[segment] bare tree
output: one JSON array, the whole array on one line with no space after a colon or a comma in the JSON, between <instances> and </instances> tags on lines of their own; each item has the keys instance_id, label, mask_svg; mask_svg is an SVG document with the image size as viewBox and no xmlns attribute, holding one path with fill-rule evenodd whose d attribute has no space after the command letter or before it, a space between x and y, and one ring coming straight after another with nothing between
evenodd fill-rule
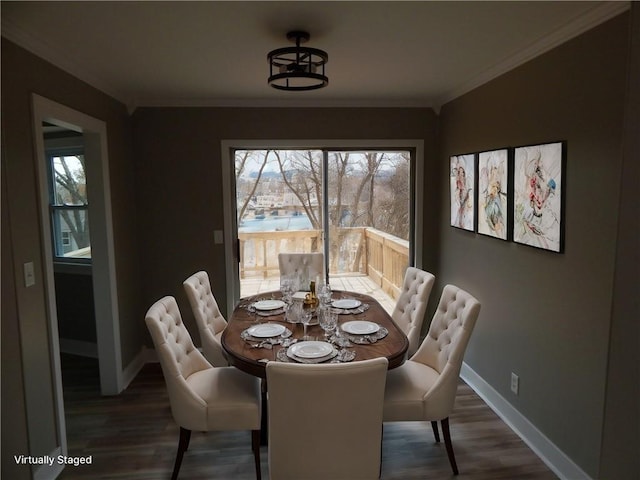
<instances>
[{"instance_id":1,"label":"bare tree","mask_svg":"<svg viewBox=\"0 0 640 480\"><path fill-rule=\"evenodd\" d=\"M84 158L83 154L73 156L56 156L54 177L56 185L55 192L55 204L71 208L57 209L64 222L77 248L84 248L90 246L89 225L87 211L86 179ZM72 168L71 163L80 163L80 168Z\"/></svg>"},{"instance_id":2,"label":"bare tree","mask_svg":"<svg viewBox=\"0 0 640 480\"><path fill-rule=\"evenodd\" d=\"M329 205L330 211L330 220L332 225L340 225L344 217L345 212L343 208L343 201L344 179L348 171L350 152L337 152L330 157L329 168L329 172L331 176L331 182L329 186L331 191L329 201L334 204L333 208Z\"/></svg>"},{"instance_id":3,"label":"bare tree","mask_svg":"<svg viewBox=\"0 0 640 480\"><path fill-rule=\"evenodd\" d=\"M374 192L376 181L376 176L385 158L384 153L374 152L366 152L363 159L360 163L360 171L363 172L353 201L354 206L353 225L368 226L376 227L374 213ZM364 223L360 218L360 214L359 209L360 205L363 201L363 195L368 193Z\"/></svg>"},{"instance_id":4,"label":"bare tree","mask_svg":"<svg viewBox=\"0 0 640 480\"><path fill-rule=\"evenodd\" d=\"M274 151L283 180L287 187L296 197L302 206L311 224L313 229L322 229L322 169L321 160L314 156L313 151L308 150L301 152L295 151L285 156L278 151ZM315 200L315 209L313 206Z\"/></svg>"},{"instance_id":5,"label":"bare tree","mask_svg":"<svg viewBox=\"0 0 640 480\"><path fill-rule=\"evenodd\" d=\"M384 181L384 189L387 193L384 197L379 194L375 207L377 222L376 227L386 232L403 239L408 240L409 234L410 218L409 199L410 195L409 180L409 158L403 158L394 165L393 173Z\"/></svg>"},{"instance_id":6,"label":"bare tree","mask_svg":"<svg viewBox=\"0 0 640 480\"><path fill-rule=\"evenodd\" d=\"M238 213L238 220L242 219L249 204L255 193L263 173L268 161L268 157L271 150L266 150L262 159L262 161L255 180L252 185L250 192L245 197L242 202L242 205ZM248 158L254 158L251 154L259 151L244 151L236 155L236 179L238 179L245 170Z\"/></svg>"}]
</instances>

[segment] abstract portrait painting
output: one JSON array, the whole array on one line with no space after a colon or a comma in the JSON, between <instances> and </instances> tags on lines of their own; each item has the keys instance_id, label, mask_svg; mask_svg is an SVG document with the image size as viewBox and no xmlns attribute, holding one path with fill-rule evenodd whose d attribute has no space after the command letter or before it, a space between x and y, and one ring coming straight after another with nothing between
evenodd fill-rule
<instances>
[{"instance_id":1,"label":"abstract portrait painting","mask_svg":"<svg viewBox=\"0 0 640 480\"><path fill-rule=\"evenodd\" d=\"M509 227L508 222L507 190L508 184L508 148L479 153L478 158L478 233L506 240Z\"/></svg>"},{"instance_id":2,"label":"abstract portrait painting","mask_svg":"<svg viewBox=\"0 0 640 480\"><path fill-rule=\"evenodd\" d=\"M516 148L514 154L514 219L513 240L516 242L560 253L563 249L563 221L562 217L563 197L563 175L565 158L565 146L563 142L552 143L520 147Z\"/></svg>"},{"instance_id":3,"label":"abstract portrait painting","mask_svg":"<svg viewBox=\"0 0 640 480\"><path fill-rule=\"evenodd\" d=\"M451 156L450 160L450 195L451 217L451 225L458 228L473 231L475 218L474 219L475 158L475 154Z\"/></svg>"}]
</instances>

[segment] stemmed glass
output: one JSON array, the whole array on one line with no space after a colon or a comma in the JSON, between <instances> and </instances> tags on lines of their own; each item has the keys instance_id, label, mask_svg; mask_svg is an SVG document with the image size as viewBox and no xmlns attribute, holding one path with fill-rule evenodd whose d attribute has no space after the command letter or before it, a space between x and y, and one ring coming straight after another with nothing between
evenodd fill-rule
<instances>
[{"instance_id":1,"label":"stemmed glass","mask_svg":"<svg viewBox=\"0 0 640 480\"><path fill-rule=\"evenodd\" d=\"M313 313L311 309L303 309L302 313L300 317L301 321L303 324L303 340L309 340L309 337L307 333L307 328L311 321L311 320Z\"/></svg>"},{"instance_id":2,"label":"stemmed glass","mask_svg":"<svg viewBox=\"0 0 640 480\"><path fill-rule=\"evenodd\" d=\"M319 310L320 324L325 333L325 339L330 339L333 332L335 332L337 325L337 313L332 311L327 305Z\"/></svg>"},{"instance_id":3,"label":"stemmed glass","mask_svg":"<svg viewBox=\"0 0 640 480\"><path fill-rule=\"evenodd\" d=\"M318 287L318 294L317 292L318 298L319 298L322 305L328 305L331 301L332 292L331 288L329 284L323 284Z\"/></svg>"},{"instance_id":4,"label":"stemmed glass","mask_svg":"<svg viewBox=\"0 0 640 480\"><path fill-rule=\"evenodd\" d=\"M291 276L283 275L280 279L280 289L282 293L283 300L288 304L292 303L291 302L292 295L294 292L294 280Z\"/></svg>"},{"instance_id":5,"label":"stemmed glass","mask_svg":"<svg viewBox=\"0 0 640 480\"><path fill-rule=\"evenodd\" d=\"M286 320L290 323L298 323L302 315L303 311L303 306L301 302L292 302L286 312Z\"/></svg>"}]
</instances>

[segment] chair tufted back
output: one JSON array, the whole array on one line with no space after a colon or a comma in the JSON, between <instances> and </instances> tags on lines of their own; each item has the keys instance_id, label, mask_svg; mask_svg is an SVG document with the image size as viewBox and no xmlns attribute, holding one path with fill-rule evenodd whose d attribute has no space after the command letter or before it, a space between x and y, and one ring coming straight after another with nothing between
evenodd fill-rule
<instances>
[{"instance_id":1,"label":"chair tufted back","mask_svg":"<svg viewBox=\"0 0 640 480\"><path fill-rule=\"evenodd\" d=\"M480 304L475 298L465 291L453 285L446 285L443 290L440 301L431 323L428 333L420 347L411 360L429 366L439 374L437 381L425 396L425 402L430 402L431 414L442 408L444 413L439 414L440 418L444 418L452 408L457 389L458 379L465 351L480 311Z\"/></svg>"},{"instance_id":2,"label":"chair tufted back","mask_svg":"<svg viewBox=\"0 0 640 480\"><path fill-rule=\"evenodd\" d=\"M480 310L480 303L471 295L458 287L451 285L445 285L438 306L433 318L427 335L420 349L416 354L420 362L431 367L441 374L448 363L458 365L458 370L461 365L464 353Z\"/></svg>"},{"instance_id":3,"label":"chair tufted back","mask_svg":"<svg viewBox=\"0 0 640 480\"><path fill-rule=\"evenodd\" d=\"M414 267L408 267L405 273L402 290L399 296L392 314L393 319L408 337L409 343L408 354L410 358L416 351L419 345L421 332L429 297L435 281L435 277L430 273Z\"/></svg>"},{"instance_id":4,"label":"chair tufted back","mask_svg":"<svg viewBox=\"0 0 640 480\"><path fill-rule=\"evenodd\" d=\"M468 293L453 285L446 285L442 291L440 302L431 322L428 334L411 360L429 366L439 374L437 379L424 398L425 414L429 419L439 419L447 417L452 409L458 387L458 379L465 351L480 311L480 303Z\"/></svg>"},{"instance_id":5,"label":"chair tufted back","mask_svg":"<svg viewBox=\"0 0 640 480\"><path fill-rule=\"evenodd\" d=\"M199 271L185 280L183 286L193 312L198 328L202 344L204 354L211 364L215 366L225 366L229 364L224 356L220 341L220 335L227 325L227 321L221 313L210 286L209 276L206 271Z\"/></svg>"},{"instance_id":6,"label":"chair tufted back","mask_svg":"<svg viewBox=\"0 0 640 480\"><path fill-rule=\"evenodd\" d=\"M314 281L318 275L324 280L324 257L323 253L280 253L278 256L280 275L296 275L304 282ZM308 288L308 285L300 285L301 288Z\"/></svg>"},{"instance_id":7,"label":"chair tufted back","mask_svg":"<svg viewBox=\"0 0 640 480\"><path fill-rule=\"evenodd\" d=\"M380 474L383 402L388 362L385 357L347 363L309 365L278 362L268 362L266 367L269 401L268 405L269 439L269 468L272 479L310 480L345 479L353 480L378 479ZM309 452L321 452L323 458L309 464Z\"/></svg>"},{"instance_id":8,"label":"chair tufted back","mask_svg":"<svg viewBox=\"0 0 640 480\"><path fill-rule=\"evenodd\" d=\"M166 296L154 303L146 313L145 322L152 338L163 372L167 386L172 412L176 422L182 426L187 426L194 423L194 418L206 415L206 402L193 392L187 383L187 379L194 374L212 367L195 347L182 319L178 306L174 297Z\"/></svg>"}]
</instances>

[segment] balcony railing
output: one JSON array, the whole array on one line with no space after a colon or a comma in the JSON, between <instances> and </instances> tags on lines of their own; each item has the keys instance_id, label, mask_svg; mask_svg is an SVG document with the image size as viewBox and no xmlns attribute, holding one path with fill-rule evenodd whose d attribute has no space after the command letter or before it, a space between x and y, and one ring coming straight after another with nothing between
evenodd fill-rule
<instances>
[{"instance_id":1,"label":"balcony railing","mask_svg":"<svg viewBox=\"0 0 640 480\"><path fill-rule=\"evenodd\" d=\"M395 299L399 296L406 268L409 262L409 242L376 229L368 227L357 227L353 228L335 228L330 231L330 238L334 240L330 246L331 258L329 269L331 275L350 275L357 274L370 277L382 290ZM322 230L296 230L292 231L242 232L238 234L240 250L240 279L259 277L266 278L279 275L278 254L282 252L323 252Z\"/></svg>"}]
</instances>

